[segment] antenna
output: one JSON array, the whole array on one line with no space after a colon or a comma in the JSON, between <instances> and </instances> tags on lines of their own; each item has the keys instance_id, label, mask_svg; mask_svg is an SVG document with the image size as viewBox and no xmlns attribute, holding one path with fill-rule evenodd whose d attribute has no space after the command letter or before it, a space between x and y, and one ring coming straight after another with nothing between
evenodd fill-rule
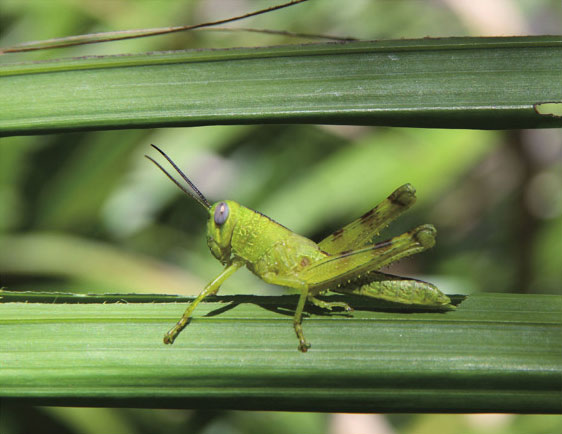
<instances>
[{"instance_id":1,"label":"antenna","mask_svg":"<svg viewBox=\"0 0 562 434\"><path fill-rule=\"evenodd\" d=\"M171 159L167 154L155 145L151 143L151 146L157 150L173 167L187 183L191 188L193 192L190 191L182 185L167 171L157 162L151 157L147 155L145 157L155 164L169 179L173 182L186 194L190 196L207 209L211 209L211 205L205 197L199 190L181 170Z\"/></svg>"}]
</instances>

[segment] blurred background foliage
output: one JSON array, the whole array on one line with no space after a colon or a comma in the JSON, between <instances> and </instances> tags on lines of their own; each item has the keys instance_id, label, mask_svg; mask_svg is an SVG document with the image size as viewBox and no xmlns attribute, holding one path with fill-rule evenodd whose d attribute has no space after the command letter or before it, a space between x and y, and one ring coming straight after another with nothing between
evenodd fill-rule
<instances>
[{"instance_id":1,"label":"blurred background foliage","mask_svg":"<svg viewBox=\"0 0 562 434\"><path fill-rule=\"evenodd\" d=\"M560 130L491 131L439 130L301 125L264 125L93 132L0 139L0 287L16 290L48 290L82 292L156 292L194 294L222 267L209 253L205 241L205 212L143 158L151 142L160 145L185 171L211 201L230 198L258 210L299 233L318 240L373 207L399 185L410 182L418 189L418 204L390 228L386 235L395 235L418 224L429 222L438 226L438 245L429 252L395 265L390 272L421 277L436 283L447 293L499 292L562 293L562 134ZM561 418L541 416L350 415L55 408L5 408L0 408L0 433L7 434L30 432L40 426L42 432L75 433L142 433L146 432L257 433L409 433L442 432L545 433L562 431ZM562 5L558 0L435 1L429 2L355 0L344 6L336 0L312 2L239 23L235 26L348 36L366 39L560 33ZM72 0L42 1L0 0L0 47L22 42L85 33L198 23L233 16L276 4L272 1L180 0ZM62 57L212 47L254 46L306 42L302 39L252 33L209 30L55 50L0 56L2 63ZM224 285L223 293L279 294L280 288L268 286L248 273L238 273Z\"/></svg>"}]
</instances>

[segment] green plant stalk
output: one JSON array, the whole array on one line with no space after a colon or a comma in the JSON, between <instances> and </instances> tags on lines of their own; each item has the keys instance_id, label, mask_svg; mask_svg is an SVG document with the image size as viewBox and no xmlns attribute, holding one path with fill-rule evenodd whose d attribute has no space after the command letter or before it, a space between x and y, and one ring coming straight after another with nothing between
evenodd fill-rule
<instances>
[{"instance_id":1,"label":"green plant stalk","mask_svg":"<svg viewBox=\"0 0 562 434\"><path fill-rule=\"evenodd\" d=\"M0 65L0 135L42 134L63 131L228 124L305 123L346 124L487 129L561 127L562 121L557 109L562 103L562 36L537 36L532 37L480 38L456 38L293 45L275 47L154 53L88 58L60 59L44 62Z\"/></svg>"},{"instance_id":2,"label":"green plant stalk","mask_svg":"<svg viewBox=\"0 0 562 434\"><path fill-rule=\"evenodd\" d=\"M484 294L453 298L459 309L447 313L412 311L394 305L361 298L344 297L356 309L351 316L311 309L303 324L313 345L306 355L297 351L291 320L297 296L266 297L248 296L216 297L200 305L197 315L172 347L162 344L163 335L185 308L185 298L155 295L148 304L146 296L113 295L106 298L48 294L17 294L3 291L0 306L0 397L3 401L46 405L115 406L265 410L372 412L497 412L556 413L562 411L562 297L542 295Z\"/></svg>"}]
</instances>

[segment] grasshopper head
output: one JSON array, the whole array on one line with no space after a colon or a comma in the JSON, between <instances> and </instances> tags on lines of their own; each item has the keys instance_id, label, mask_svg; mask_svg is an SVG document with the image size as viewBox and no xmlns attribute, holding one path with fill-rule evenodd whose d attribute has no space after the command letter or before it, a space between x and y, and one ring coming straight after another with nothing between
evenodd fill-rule
<instances>
[{"instance_id":1,"label":"grasshopper head","mask_svg":"<svg viewBox=\"0 0 562 434\"><path fill-rule=\"evenodd\" d=\"M235 202L231 201L221 201L212 205L209 210L210 216L207 225L207 243L212 253L220 262L224 264L229 262L231 255L231 241L232 235L236 222L236 218L240 206Z\"/></svg>"}]
</instances>

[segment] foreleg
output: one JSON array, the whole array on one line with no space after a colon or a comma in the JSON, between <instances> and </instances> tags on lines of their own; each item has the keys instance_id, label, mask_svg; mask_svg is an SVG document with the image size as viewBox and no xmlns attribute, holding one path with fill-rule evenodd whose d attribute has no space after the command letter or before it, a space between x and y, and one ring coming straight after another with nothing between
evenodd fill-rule
<instances>
[{"instance_id":1,"label":"foreleg","mask_svg":"<svg viewBox=\"0 0 562 434\"><path fill-rule=\"evenodd\" d=\"M244 264L240 262L235 261L224 269L213 281L209 283L192 303L191 303L175 326L166 333L163 340L165 344L172 344L181 331L186 327L190 320L192 313L198 304L207 296L216 294L224 281Z\"/></svg>"}]
</instances>

